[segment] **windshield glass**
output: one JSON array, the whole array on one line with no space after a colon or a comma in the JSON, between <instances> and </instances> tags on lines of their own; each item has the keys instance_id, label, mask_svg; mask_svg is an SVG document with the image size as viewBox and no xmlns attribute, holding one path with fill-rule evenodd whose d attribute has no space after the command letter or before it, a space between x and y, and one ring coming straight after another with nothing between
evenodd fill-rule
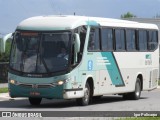
<instances>
[{"instance_id":1,"label":"windshield glass","mask_svg":"<svg viewBox=\"0 0 160 120\"><path fill-rule=\"evenodd\" d=\"M68 67L68 63L70 47L71 32L60 32L48 33L28 32L16 32L14 38L12 46L10 63L10 67L15 70L27 73L49 73L61 71L66 70Z\"/></svg>"}]
</instances>

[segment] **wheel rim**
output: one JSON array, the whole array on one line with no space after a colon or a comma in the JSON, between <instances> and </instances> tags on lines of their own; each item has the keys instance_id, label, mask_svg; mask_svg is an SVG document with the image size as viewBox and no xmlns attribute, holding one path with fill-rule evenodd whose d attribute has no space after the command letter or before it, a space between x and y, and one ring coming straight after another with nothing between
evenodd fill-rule
<instances>
[{"instance_id":1,"label":"wheel rim","mask_svg":"<svg viewBox=\"0 0 160 120\"><path fill-rule=\"evenodd\" d=\"M89 91L88 87L85 88L84 97L84 101L87 102L89 101Z\"/></svg>"},{"instance_id":2,"label":"wheel rim","mask_svg":"<svg viewBox=\"0 0 160 120\"><path fill-rule=\"evenodd\" d=\"M140 85L138 81L136 84L136 96L140 96L140 92L141 90L140 89Z\"/></svg>"}]
</instances>

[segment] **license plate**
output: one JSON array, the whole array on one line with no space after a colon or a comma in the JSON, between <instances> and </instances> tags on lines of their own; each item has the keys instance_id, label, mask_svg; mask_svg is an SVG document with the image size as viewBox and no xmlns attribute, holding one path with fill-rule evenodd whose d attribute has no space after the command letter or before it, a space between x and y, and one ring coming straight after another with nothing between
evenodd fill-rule
<instances>
[{"instance_id":1,"label":"license plate","mask_svg":"<svg viewBox=\"0 0 160 120\"><path fill-rule=\"evenodd\" d=\"M30 92L30 95L35 96L39 96L41 94L38 92Z\"/></svg>"}]
</instances>

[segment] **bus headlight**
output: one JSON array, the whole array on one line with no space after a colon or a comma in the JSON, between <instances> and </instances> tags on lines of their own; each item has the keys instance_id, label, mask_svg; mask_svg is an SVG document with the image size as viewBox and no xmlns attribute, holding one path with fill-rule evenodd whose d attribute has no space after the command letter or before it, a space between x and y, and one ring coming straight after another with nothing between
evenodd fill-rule
<instances>
[{"instance_id":1,"label":"bus headlight","mask_svg":"<svg viewBox=\"0 0 160 120\"><path fill-rule=\"evenodd\" d=\"M58 85L63 85L64 83L64 81L60 80L59 82L58 80Z\"/></svg>"},{"instance_id":2,"label":"bus headlight","mask_svg":"<svg viewBox=\"0 0 160 120\"><path fill-rule=\"evenodd\" d=\"M18 82L16 81L11 79L10 82L12 84L16 84Z\"/></svg>"},{"instance_id":3,"label":"bus headlight","mask_svg":"<svg viewBox=\"0 0 160 120\"><path fill-rule=\"evenodd\" d=\"M68 82L69 82L70 78L69 78L65 80L61 80L57 81L57 85L62 85Z\"/></svg>"}]
</instances>

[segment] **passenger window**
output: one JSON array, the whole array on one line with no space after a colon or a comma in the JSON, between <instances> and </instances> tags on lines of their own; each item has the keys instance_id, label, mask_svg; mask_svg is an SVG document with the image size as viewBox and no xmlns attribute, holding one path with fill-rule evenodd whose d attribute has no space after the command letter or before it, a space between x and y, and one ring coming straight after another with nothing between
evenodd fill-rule
<instances>
[{"instance_id":1,"label":"passenger window","mask_svg":"<svg viewBox=\"0 0 160 120\"><path fill-rule=\"evenodd\" d=\"M99 28L91 28L89 39L88 48L89 51L99 51L100 50L99 37Z\"/></svg>"},{"instance_id":2,"label":"passenger window","mask_svg":"<svg viewBox=\"0 0 160 120\"><path fill-rule=\"evenodd\" d=\"M131 51L136 50L136 37L135 32L136 34L135 30L126 30L126 46L128 51Z\"/></svg>"},{"instance_id":3,"label":"passenger window","mask_svg":"<svg viewBox=\"0 0 160 120\"><path fill-rule=\"evenodd\" d=\"M103 28L101 32L102 38L102 50L105 51L109 50L113 50L113 34L112 29L108 28Z\"/></svg>"},{"instance_id":4,"label":"passenger window","mask_svg":"<svg viewBox=\"0 0 160 120\"><path fill-rule=\"evenodd\" d=\"M157 32L155 31L149 31L149 37L148 44L148 48L149 50L153 50L157 47L158 43Z\"/></svg>"},{"instance_id":5,"label":"passenger window","mask_svg":"<svg viewBox=\"0 0 160 120\"><path fill-rule=\"evenodd\" d=\"M139 35L138 39L139 37L138 46L140 47L138 47L140 51L146 51L147 49L147 32L144 30L139 30Z\"/></svg>"},{"instance_id":6,"label":"passenger window","mask_svg":"<svg viewBox=\"0 0 160 120\"><path fill-rule=\"evenodd\" d=\"M115 32L116 46L116 50L118 51L121 50L119 51L124 50L125 50L125 37L124 30L122 29L116 29Z\"/></svg>"}]
</instances>

